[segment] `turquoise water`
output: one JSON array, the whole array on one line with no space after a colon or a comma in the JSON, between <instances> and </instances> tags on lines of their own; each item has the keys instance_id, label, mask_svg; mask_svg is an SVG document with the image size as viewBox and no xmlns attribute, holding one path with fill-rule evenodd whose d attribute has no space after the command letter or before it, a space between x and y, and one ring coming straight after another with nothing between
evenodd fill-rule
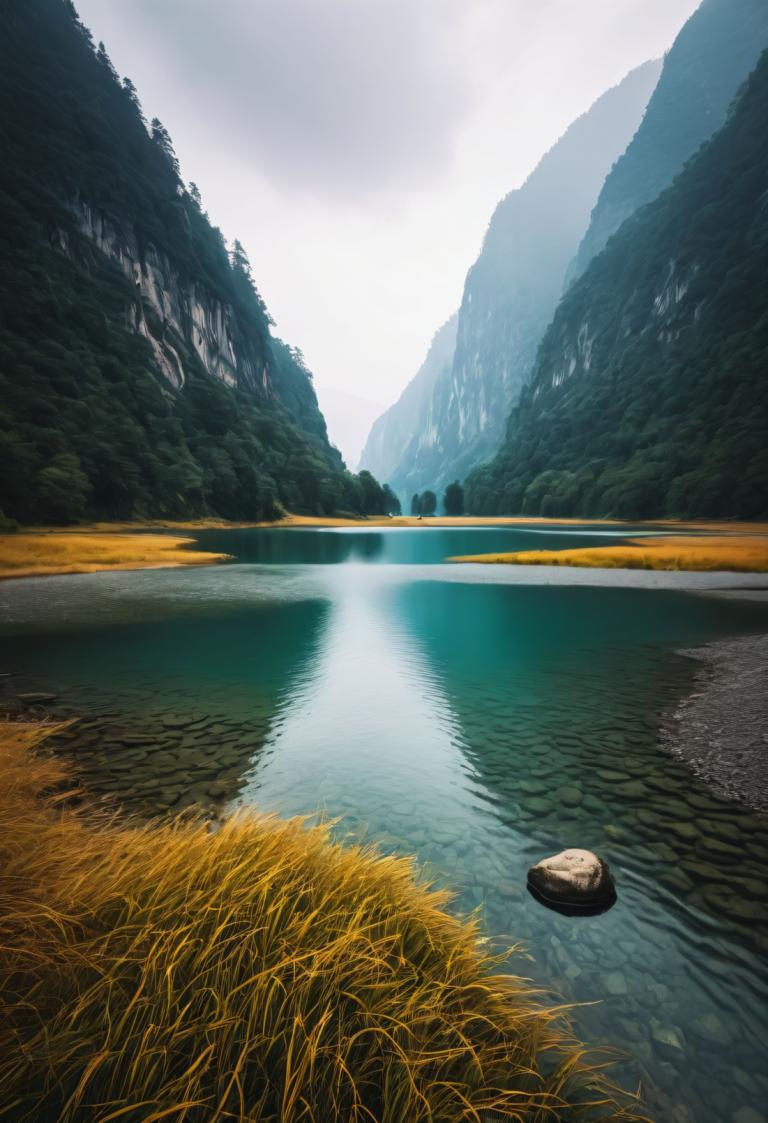
<instances>
[{"instance_id":1,"label":"turquoise water","mask_svg":"<svg viewBox=\"0 0 768 1123\"><path fill-rule=\"evenodd\" d=\"M593 538L576 529L419 529L205 532L202 543L235 555L236 563L204 569L156 571L5 583L0 589L4 662L17 673L12 689L58 689L62 704L87 717L70 744L87 784L136 810L154 813L198 802L222 812L243 803L282 812L340 815L340 834L378 841L384 849L416 855L433 876L454 886L459 910L479 908L494 939L525 942L532 956L515 967L576 1002L595 1002L575 1012L576 1030L591 1042L616 1045L629 1055L616 1071L629 1088L640 1085L659 1123L755 1123L768 1100L766 987L768 822L713 796L657 745L662 717L689 691L696 665L675 650L768 627L764 605L661 588L658 575L442 566L444 556L506 549L571 547L628 533L623 527ZM617 906L602 916L567 918L537 905L524 888L529 864L567 845L594 848L610 863L619 889Z\"/></svg>"}]
</instances>

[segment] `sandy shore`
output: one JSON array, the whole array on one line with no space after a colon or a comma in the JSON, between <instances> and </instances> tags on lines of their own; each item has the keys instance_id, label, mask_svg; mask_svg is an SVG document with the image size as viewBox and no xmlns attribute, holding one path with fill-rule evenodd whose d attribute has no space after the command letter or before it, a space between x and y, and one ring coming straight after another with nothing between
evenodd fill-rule
<instances>
[{"instance_id":1,"label":"sandy shore","mask_svg":"<svg viewBox=\"0 0 768 1123\"><path fill-rule=\"evenodd\" d=\"M695 774L719 794L737 800L754 809L768 811L768 636L760 635L718 642L680 653L700 662L695 691L677 707L664 734L663 743L672 754L689 765Z\"/></svg>"}]
</instances>

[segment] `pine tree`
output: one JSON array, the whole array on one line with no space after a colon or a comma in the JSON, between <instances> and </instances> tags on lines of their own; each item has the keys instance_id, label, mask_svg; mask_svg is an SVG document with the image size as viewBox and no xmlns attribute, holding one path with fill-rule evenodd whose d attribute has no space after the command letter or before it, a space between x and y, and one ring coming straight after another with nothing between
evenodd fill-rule
<instances>
[{"instance_id":1,"label":"pine tree","mask_svg":"<svg viewBox=\"0 0 768 1123\"><path fill-rule=\"evenodd\" d=\"M127 97L134 107L144 125L146 126L146 121L136 87L129 77L124 77L122 81L122 87Z\"/></svg>"},{"instance_id":2,"label":"pine tree","mask_svg":"<svg viewBox=\"0 0 768 1123\"><path fill-rule=\"evenodd\" d=\"M120 80L118 75L105 48L103 41L99 41L96 55L97 59L114 81L119 84Z\"/></svg>"},{"instance_id":3,"label":"pine tree","mask_svg":"<svg viewBox=\"0 0 768 1123\"><path fill-rule=\"evenodd\" d=\"M168 163L175 176L178 178L180 173L180 167L169 132L162 124L159 119L155 117L151 122L151 135L152 139L165 156Z\"/></svg>"}]
</instances>

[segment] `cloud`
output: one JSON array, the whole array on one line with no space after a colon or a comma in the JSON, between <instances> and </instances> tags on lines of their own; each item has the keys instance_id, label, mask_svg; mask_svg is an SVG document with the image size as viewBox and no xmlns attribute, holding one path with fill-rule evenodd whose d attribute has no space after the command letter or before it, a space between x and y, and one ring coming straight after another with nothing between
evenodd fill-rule
<instances>
[{"instance_id":1,"label":"cloud","mask_svg":"<svg viewBox=\"0 0 768 1123\"><path fill-rule=\"evenodd\" d=\"M205 106L197 125L205 143L224 147L281 188L338 198L364 196L437 175L453 158L458 131L475 104L476 88L464 62L465 5L459 0L240 0L214 4L206 0L129 0L123 4L121 38L141 36L144 51L157 52L156 63L177 87L193 90L196 107Z\"/></svg>"}]
</instances>

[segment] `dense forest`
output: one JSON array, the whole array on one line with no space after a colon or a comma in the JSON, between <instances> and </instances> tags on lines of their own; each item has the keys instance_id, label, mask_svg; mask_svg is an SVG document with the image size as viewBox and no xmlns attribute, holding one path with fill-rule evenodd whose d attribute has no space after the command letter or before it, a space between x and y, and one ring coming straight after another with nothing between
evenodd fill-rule
<instances>
[{"instance_id":1,"label":"dense forest","mask_svg":"<svg viewBox=\"0 0 768 1123\"><path fill-rule=\"evenodd\" d=\"M522 513L549 516L613 516L623 518L686 516L761 518L768 516L768 229L768 52L744 87L723 128L695 155L671 187L629 219L566 294L541 346L533 379L510 419L506 441L498 457L467 480L467 508L477 514Z\"/></svg>"},{"instance_id":2,"label":"dense forest","mask_svg":"<svg viewBox=\"0 0 768 1123\"><path fill-rule=\"evenodd\" d=\"M763 49L768 46L768 4L763 0L703 0L680 32L666 56L661 76L636 135L607 177L570 274L570 280L581 273L628 216L666 190L691 156L725 123L727 111L743 82L755 67Z\"/></svg>"},{"instance_id":3,"label":"dense forest","mask_svg":"<svg viewBox=\"0 0 768 1123\"><path fill-rule=\"evenodd\" d=\"M302 354L273 337L268 312L255 286L247 256L238 242L229 251L221 232L210 224L195 184L184 185L169 133L158 119L147 124L133 83L119 79L102 44L95 46L69 0L32 0L4 8L0 58L0 411L0 507L6 516L24 522L56 523L98 518L219 516L251 519L276 517L281 511L377 513L391 510L395 498L367 473L353 477L330 442Z\"/></svg>"}]
</instances>

